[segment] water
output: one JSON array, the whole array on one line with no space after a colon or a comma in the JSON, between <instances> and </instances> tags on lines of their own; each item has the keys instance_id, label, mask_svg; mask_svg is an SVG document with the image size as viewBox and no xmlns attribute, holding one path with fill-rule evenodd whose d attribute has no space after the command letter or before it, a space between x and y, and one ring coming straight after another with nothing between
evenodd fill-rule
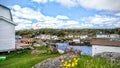
<instances>
[{"instance_id":1,"label":"water","mask_svg":"<svg viewBox=\"0 0 120 68\"><path fill-rule=\"evenodd\" d=\"M57 43L59 49L64 50L65 50L66 47L69 46L75 49L80 50L81 50L83 55L92 55L92 47L90 46L71 46L67 43Z\"/></svg>"}]
</instances>

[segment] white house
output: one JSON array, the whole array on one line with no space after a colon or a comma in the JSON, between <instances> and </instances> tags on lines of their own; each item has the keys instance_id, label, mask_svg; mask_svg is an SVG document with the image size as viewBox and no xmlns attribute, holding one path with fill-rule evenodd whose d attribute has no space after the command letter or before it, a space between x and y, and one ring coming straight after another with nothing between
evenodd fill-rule
<instances>
[{"instance_id":1,"label":"white house","mask_svg":"<svg viewBox=\"0 0 120 68\"><path fill-rule=\"evenodd\" d=\"M52 39L57 40L58 38L58 36L54 35L51 36Z\"/></svg>"},{"instance_id":2,"label":"white house","mask_svg":"<svg viewBox=\"0 0 120 68\"><path fill-rule=\"evenodd\" d=\"M96 34L96 38L109 38L109 34Z\"/></svg>"},{"instance_id":3,"label":"white house","mask_svg":"<svg viewBox=\"0 0 120 68\"><path fill-rule=\"evenodd\" d=\"M92 45L92 56L93 56L99 53L108 52L116 52L120 53L120 41L115 41L104 39L94 39L94 41L93 39L91 43Z\"/></svg>"},{"instance_id":4,"label":"white house","mask_svg":"<svg viewBox=\"0 0 120 68\"><path fill-rule=\"evenodd\" d=\"M7 51L9 51L15 49L15 25L17 25L13 22L11 13L9 8L8 8L4 6L0 5L0 52Z\"/></svg>"},{"instance_id":5,"label":"white house","mask_svg":"<svg viewBox=\"0 0 120 68\"><path fill-rule=\"evenodd\" d=\"M120 39L120 35L118 34L110 34L110 38L113 39Z\"/></svg>"},{"instance_id":6,"label":"white house","mask_svg":"<svg viewBox=\"0 0 120 68\"><path fill-rule=\"evenodd\" d=\"M75 36L71 34L70 35L69 33L68 38L73 38Z\"/></svg>"},{"instance_id":7,"label":"white house","mask_svg":"<svg viewBox=\"0 0 120 68\"><path fill-rule=\"evenodd\" d=\"M88 37L88 35L80 35L80 39L84 39Z\"/></svg>"},{"instance_id":8,"label":"white house","mask_svg":"<svg viewBox=\"0 0 120 68\"><path fill-rule=\"evenodd\" d=\"M74 37L73 42L78 43L80 43L80 39L75 38Z\"/></svg>"},{"instance_id":9,"label":"white house","mask_svg":"<svg viewBox=\"0 0 120 68\"><path fill-rule=\"evenodd\" d=\"M48 40L52 39L56 39L54 40L58 39L58 37L54 35L47 35L43 34L45 35L40 35L35 37L35 38L40 39L50 39Z\"/></svg>"}]
</instances>

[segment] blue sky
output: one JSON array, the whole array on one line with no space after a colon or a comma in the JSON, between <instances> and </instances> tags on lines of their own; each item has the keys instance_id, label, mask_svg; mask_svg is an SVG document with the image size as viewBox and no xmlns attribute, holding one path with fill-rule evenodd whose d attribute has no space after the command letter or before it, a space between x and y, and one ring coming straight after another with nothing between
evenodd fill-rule
<instances>
[{"instance_id":1,"label":"blue sky","mask_svg":"<svg viewBox=\"0 0 120 68\"><path fill-rule=\"evenodd\" d=\"M32 28L36 29L41 28L55 28L59 29L63 28L64 29L71 28L75 29L75 28L79 29L77 28L113 28L120 27L120 0L0 0L0 4L1 4L10 8L12 13L14 22L18 24L16 27L16 30L24 29L28 29Z\"/></svg>"}]
</instances>

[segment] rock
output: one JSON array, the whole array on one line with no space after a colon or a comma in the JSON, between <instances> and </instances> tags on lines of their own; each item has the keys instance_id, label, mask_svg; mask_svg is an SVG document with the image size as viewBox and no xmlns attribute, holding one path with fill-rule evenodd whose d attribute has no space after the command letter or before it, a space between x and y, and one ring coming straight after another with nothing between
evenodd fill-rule
<instances>
[{"instance_id":1,"label":"rock","mask_svg":"<svg viewBox=\"0 0 120 68\"><path fill-rule=\"evenodd\" d=\"M35 48L31 46L27 47L31 50L34 50Z\"/></svg>"},{"instance_id":2,"label":"rock","mask_svg":"<svg viewBox=\"0 0 120 68\"><path fill-rule=\"evenodd\" d=\"M53 53L57 53L58 52L57 45L53 43L51 43L50 46L50 51Z\"/></svg>"},{"instance_id":3,"label":"rock","mask_svg":"<svg viewBox=\"0 0 120 68\"><path fill-rule=\"evenodd\" d=\"M34 50L30 53L34 54L38 54L43 53L41 54L47 53L47 50Z\"/></svg>"},{"instance_id":4,"label":"rock","mask_svg":"<svg viewBox=\"0 0 120 68\"><path fill-rule=\"evenodd\" d=\"M55 58L53 59L48 59L44 61L42 61L42 62L37 64L34 66L32 67L35 68L59 68L59 65L62 64L60 60L58 59L60 58Z\"/></svg>"},{"instance_id":5,"label":"rock","mask_svg":"<svg viewBox=\"0 0 120 68\"><path fill-rule=\"evenodd\" d=\"M69 53L72 54L81 55L81 51L80 50L76 50L71 47L67 47L65 50L65 54Z\"/></svg>"},{"instance_id":6,"label":"rock","mask_svg":"<svg viewBox=\"0 0 120 68\"><path fill-rule=\"evenodd\" d=\"M94 56L99 57L101 57L112 60L120 60L120 53L112 52L104 52L102 53L97 54Z\"/></svg>"},{"instance_id":7,"label":"rock","mask_svg":"<svg viewBox=\"0 0 120 68\"><path fill-rule=\"evenodd\" d=\"M61 56L60 57L52 58L45 60L39 63L32 67L33 68L60 68L60 65L63 63L61 61L62 59L67 60L73 58L73 56L69 54L65 54Z\"/></svg>"}]
</instances>

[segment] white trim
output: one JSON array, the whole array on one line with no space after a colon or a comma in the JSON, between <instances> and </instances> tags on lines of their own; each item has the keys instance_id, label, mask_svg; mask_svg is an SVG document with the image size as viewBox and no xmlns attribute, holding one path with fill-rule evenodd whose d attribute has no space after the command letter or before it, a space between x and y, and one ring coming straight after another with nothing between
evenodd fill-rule
<instances>
[{"instance_id":1,"label":"white trim","mask_svg":"<svg viewBox=\"0 0 120 68\"><path fill-rule=\"evenodd\" d=\"M18 24L16 24L12 21L2 16L0 16L0 19L2 19L16 26Z\"/></svg>"}]
</instances>

